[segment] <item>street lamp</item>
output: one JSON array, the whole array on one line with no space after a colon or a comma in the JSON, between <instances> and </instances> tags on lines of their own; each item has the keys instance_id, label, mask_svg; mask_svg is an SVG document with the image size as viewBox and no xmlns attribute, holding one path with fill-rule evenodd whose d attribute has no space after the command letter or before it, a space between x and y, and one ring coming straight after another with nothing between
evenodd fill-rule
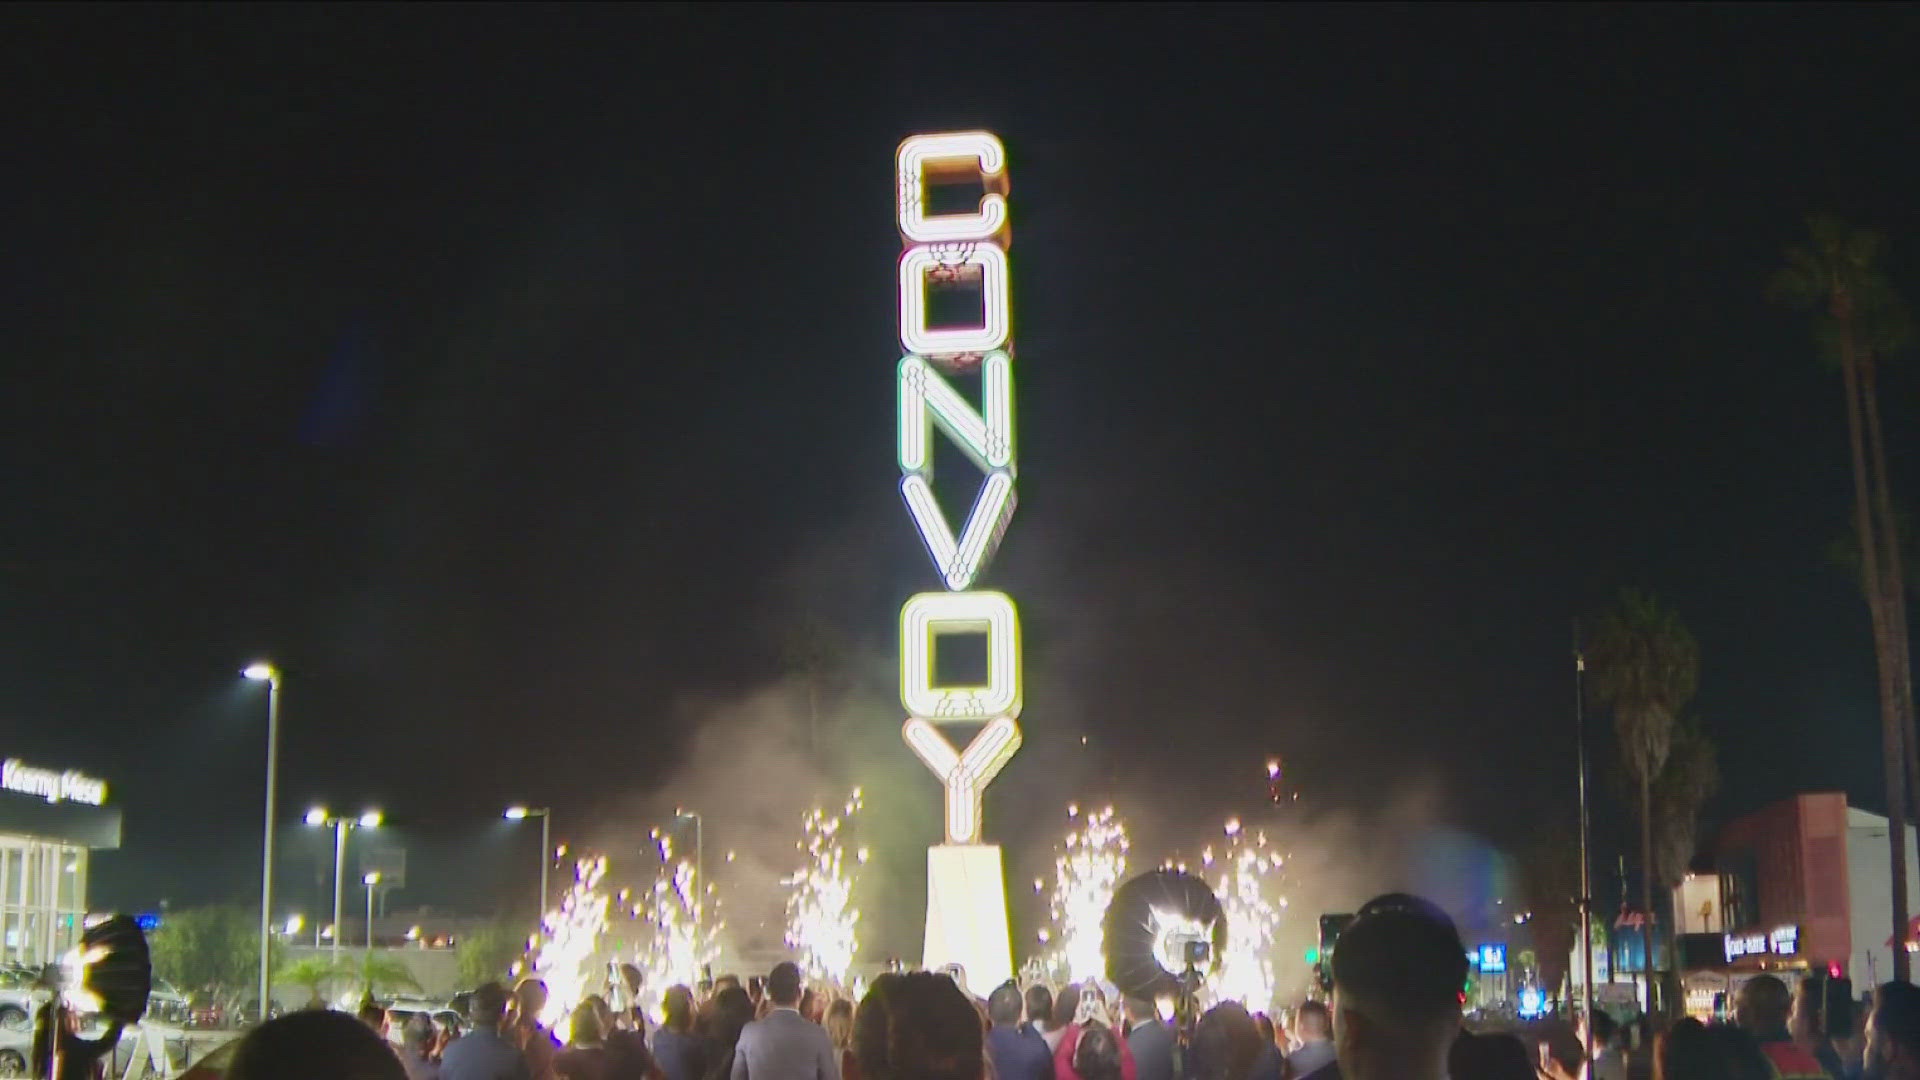
<instances>
[{"instance_id":1,"label":"street lamp","mask_svg":"<svg viewBox=\"0 0 1920 1080\"><path fill-rule=\"evenodd\" d=\"M305 814L304 821L310 827L332 826L335 831L334 890L334 927L338 928L342 921L343 883L348 830L355 828L377 828L384 819L378 810L369 810L356 817L333 817L325 808L314 807ZM337 930L333 936L331 959L337 965L340 958L341 936Z\"/></svg>"},{"instance_id":2,"label":"street lamp","mask_svg":"<svg viewBox=\"0 0 1920 1080\"><path fill-rule=\"evenodd\" d=\"M543 920L548 893L548 872L553 856L550 833L551 808L532 808L522 805L514 805L503 811L503 818L512 821L520 821L532 817L538 817L542 822L540 876L540 894L536 917L537 925Z\"/></svg>"},{"instance_id":3,"label":"street lamp","mask_svg":"<svg viewBox=\"0 0 1920 1080\"><path fill-rule=\"evenodd\" d=\"M297 913L292 915L287 919L284 930L285 935L290 938L301 932L304 926L304 917Z\"/></svg>"},{"instance_id":4,"label":"street lamp","mask_svg":"<svg viewBox=\"0 0 1920 1080\"><path fill-rule=\"evenodd\" d=\"M367 953L370 959L374 939L373 924L373 915L375 890L381 880L381 874L376 870L363 875L362 881L366 888L366 945Z\"/></svg>"},{"instance_id":5,"label":"street lamp","mask_svg":"<svg viewBox=\"0 0 1920 1080\"><path fill-rule=\"evenodd\" d=\"M263 833L263 856L260 911L259 988L261 1015L266 1016L270 999L270 913L272 897L274 810L276 796L280 687L280 673L274 665L264 662L255 662L242 671L243 677L252 682L266 682L268 687L268 718L266 774Z\"/></svg>"}]
</instances>

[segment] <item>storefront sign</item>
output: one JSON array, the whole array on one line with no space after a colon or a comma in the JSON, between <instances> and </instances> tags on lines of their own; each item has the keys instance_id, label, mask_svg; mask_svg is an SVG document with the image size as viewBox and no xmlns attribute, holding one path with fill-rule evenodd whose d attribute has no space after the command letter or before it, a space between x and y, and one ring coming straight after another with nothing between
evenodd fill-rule
<instances>
[{"instance_id":1,"label":"storefront sign","mask_svg":"<svg viewBox=\"0 0 1920 1080\"><path fill-rule=\"evenodd\" d=\"M1726 960L1730 962L1742 957L1774 955L1779 956L1792 956L1798 952L1798 925L1783 925L1768 933L1751 932L1726 934L1724 938L1724 952Z\"/></svg>"},{"instance_id":2,"label":"storefront sign","mask_svg":"<svg viewBox=\"0 0 1920 1080\"><path fill-rule=\"evenodd\" d=\"M105 781L71 770L60 772L31 766L11 757L0 764L0 789L41 798L50 803L69 801L98 806L105 802L107 786Z\"/></svg>"},{"instance_id":3,"label":"storefront sign","mask_svg":"<svg viewBox=\"0 0 1920 1080\"><path fill-rule=\"evenodd\" d=\"M1507 952L1505 943L1491 943L1478 946L1477 956L1472 958L1478 970L1484 973L1504 973L1507 969Z\"/></svg>"}]
</instances>

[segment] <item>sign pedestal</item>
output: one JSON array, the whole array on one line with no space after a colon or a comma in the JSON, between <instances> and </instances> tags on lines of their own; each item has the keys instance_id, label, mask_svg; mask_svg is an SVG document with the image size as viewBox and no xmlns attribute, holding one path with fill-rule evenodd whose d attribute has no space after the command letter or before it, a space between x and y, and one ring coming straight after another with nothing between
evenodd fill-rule
<instances>
[{"instance_id":1,"label":"sign pedestal","mask_svg":"<svg viewBox=\"0 0 1920 1080\"><path fill-rule=\"evenodd\" d=\"M996 845L945 845L932 846L928 852L928 904L925 928L923 968L934 972L951 963L964 968L967 992L981 998L1013 976L1009 927L1000 848Z\"/></svg>"}]
</instances>

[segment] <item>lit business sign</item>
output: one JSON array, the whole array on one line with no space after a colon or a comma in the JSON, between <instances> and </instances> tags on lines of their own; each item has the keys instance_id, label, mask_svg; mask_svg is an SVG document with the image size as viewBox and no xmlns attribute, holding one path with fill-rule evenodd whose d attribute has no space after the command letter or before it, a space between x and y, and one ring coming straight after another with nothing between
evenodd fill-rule
<instances>
[{"instance_id":1,"label":"lit business sign","mask_svg":"<svg viewBox=\"0 0 1920 1080\"><path fill-rule=\"evenodd\" d=\"M1504 973L1507 969L1507 946L1503 943L1479 944L1477 954L1473 959L1478 970L1484 973Z\"/></svg>"},{"instance_id":2,"label":"lit business sign","mask_svg":"<svg viewBox=\"0 0 1920 1080\"><path fill-rule=\"evenodd\" d=\"M73 770L57 771L30 766L18 759L9 758L0 764L0 789L44 799L47 803L76 802L97 806L105 803L107 790L106 782Z\"/></svg>"},{"instance_id":3,"label":"lit business sign","mask_svg":"<svg viewBox=\"0 0 1920 1080\"><path fill-rule=\"evenodd\" d=\"M1013 409L1011 311L1006 243L1009 213L1004 149L997 137L985 131L912 136L897 151L897 223L904 249L898 265L899 337L905 353L897 366L897 453L902 495L945 591L912 595L900 612L901 700L908 716L902 731L906 743L945 784L945 839L956 846L980 843L983 791L1021 745L1022 665L1017 611L1012 599L999 592L971 588L997 547L1014 511L1016 464ZM970 511L957 532L933 493L934 430L954 444L983 477ZM936 686L934 656L940 636L965 634L986 638L986 682L977 686ZM981 300L977 325L934 325L930 290L955 287L979 288ZM928 180L980 184L981 194L972 208L947 214L930 211ZM981 725L965 748L955 747L939 729L951 725ZM980 391L977 406L948 379L976 375Z\"/></svg>"},{"instance_id":4,"label":"lit business sign","mask_svg":"<svg viewBox=\"0 0 1920 1080\"><path fill-rule=\"evenodd\" d=\"M1742 957L1763 956L1794 956L1798 951L1798 925L1783 925L1767 933L1750 932L1744 933L1729 933L1724 936L1724 953L1726 960L1731 961Z\"/></svg>"}]
</instances>

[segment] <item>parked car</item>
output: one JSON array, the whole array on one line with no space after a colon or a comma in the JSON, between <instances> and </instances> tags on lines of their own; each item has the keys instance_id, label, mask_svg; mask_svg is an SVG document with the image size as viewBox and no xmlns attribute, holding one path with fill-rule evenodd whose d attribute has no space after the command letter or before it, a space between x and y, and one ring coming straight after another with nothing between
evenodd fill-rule
<instances>
[{"instance_id":1,"label":"parked car","mask_svg":"<svg viewBox=\"0 0 1920 1080\"><path fill-rule=\"evenodd\" d=\"M15 1078L28 1076L28 1058L31 1048L31 1032L24 1030L0 1029L0 1077Z\"/></svg>"}]
</instances>

